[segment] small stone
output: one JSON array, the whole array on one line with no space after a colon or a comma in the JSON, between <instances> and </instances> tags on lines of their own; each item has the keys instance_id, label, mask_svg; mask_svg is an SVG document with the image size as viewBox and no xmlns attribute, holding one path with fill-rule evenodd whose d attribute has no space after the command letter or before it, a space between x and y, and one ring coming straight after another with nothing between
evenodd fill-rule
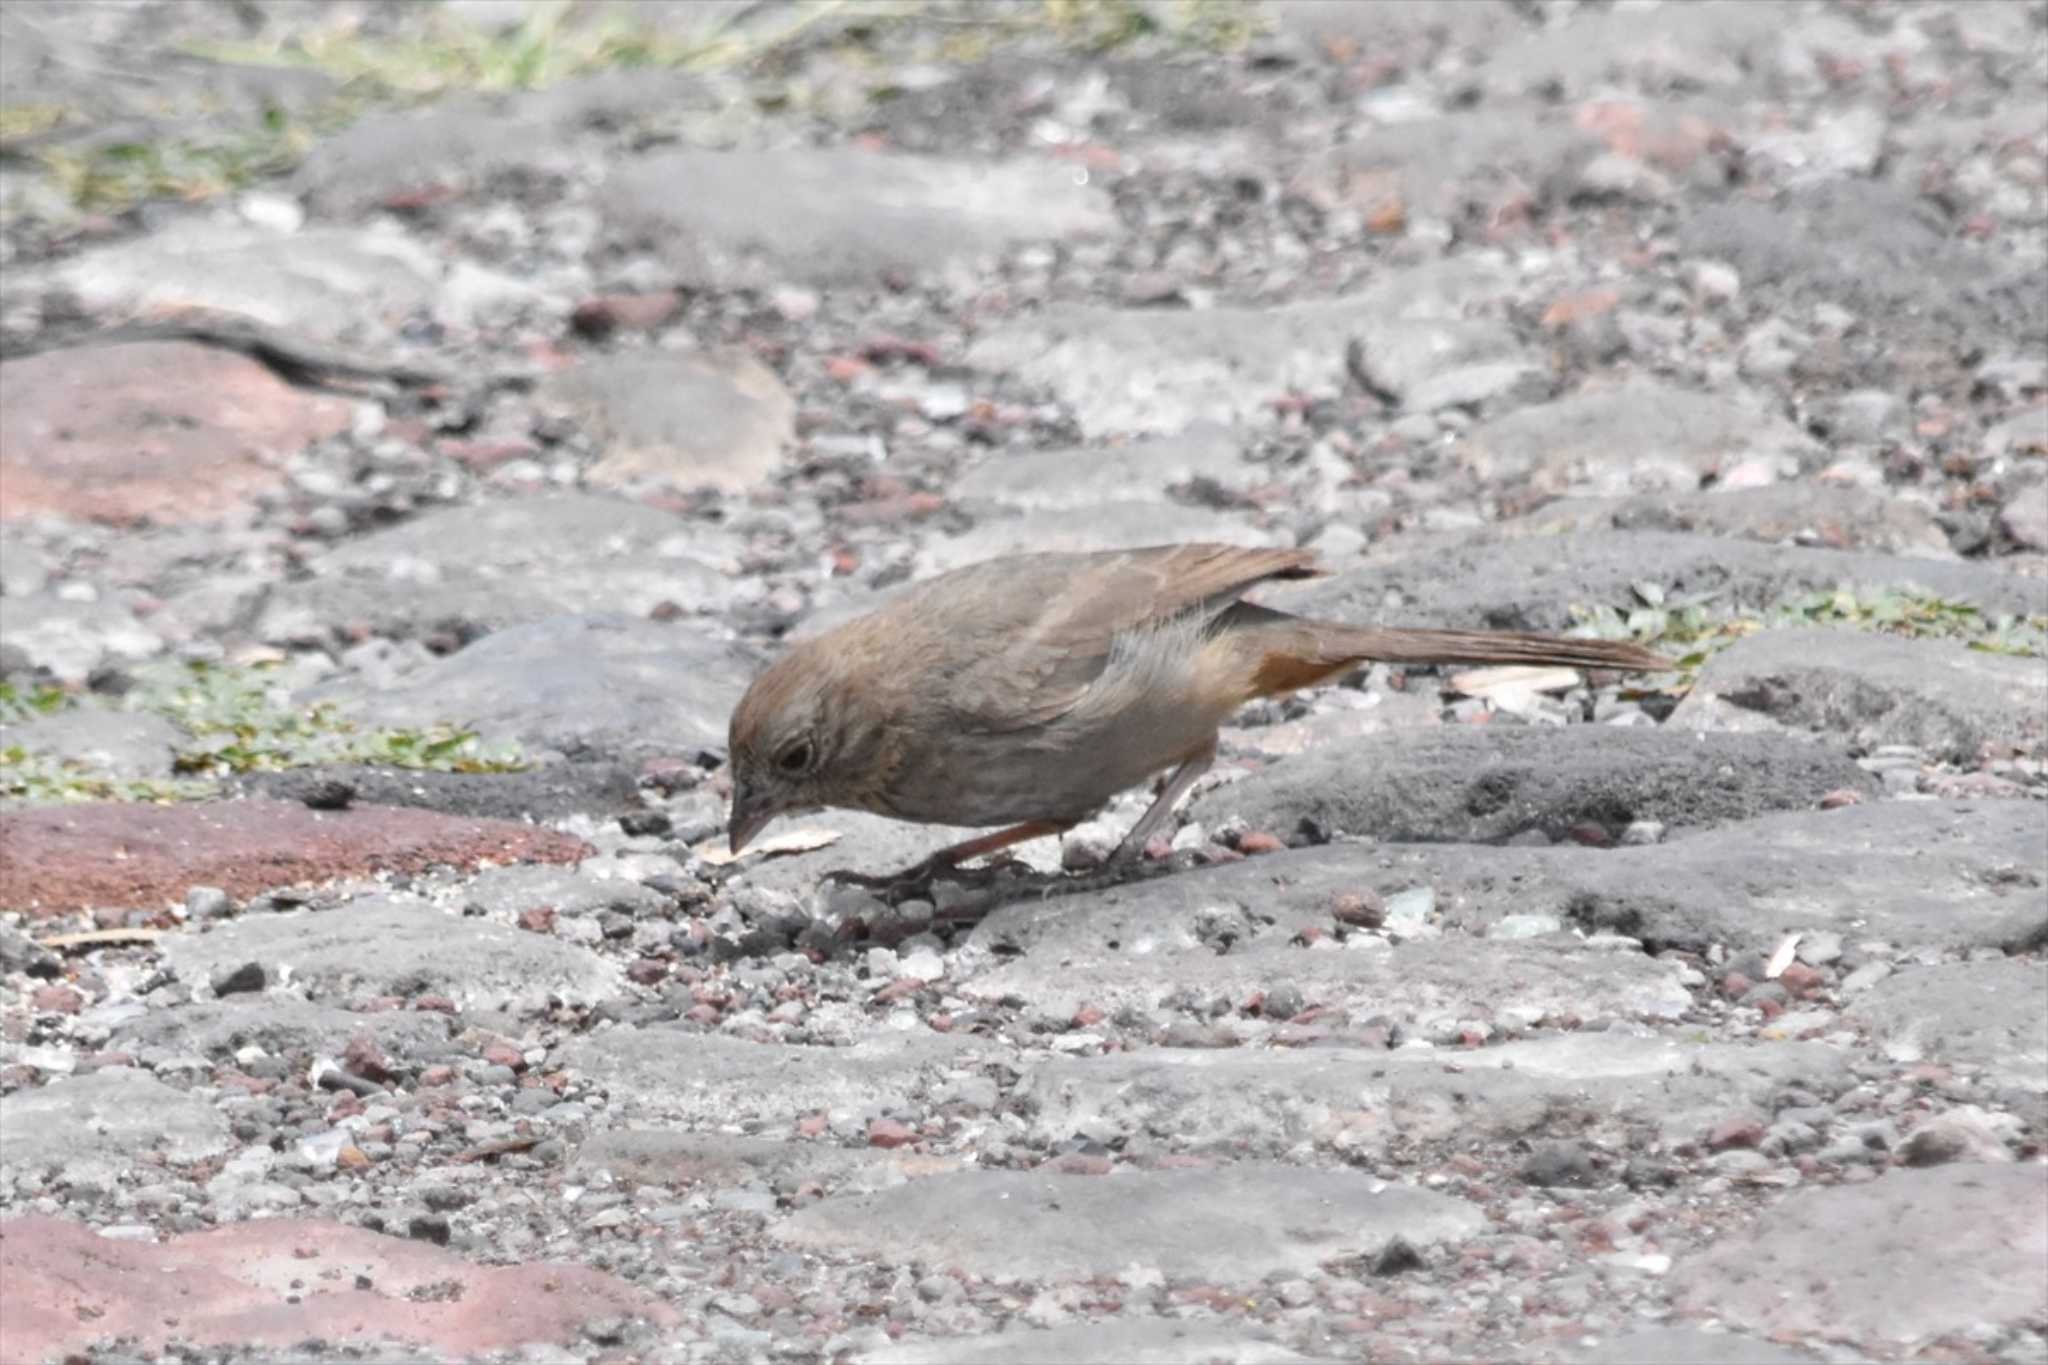
<instances>
[{"instance_id":1,"label":"small stone","mask_svg":"<svg viewBox=\"0 0 2048 1365\"><path fill-rule=\"evenodd\" d=\"M1428 922L1436 909L1436 901L1433 888L1421 887L1403 891L1386 900L1384 926L1389 933L1407 937L1433 936L1437 929Z\"/></svg>"},{"instance_id":2,"label":"small stone","mask_svg":"<svg viewBox=\"0 0 2048 1365\"><path fill-rule=\"evenodd\" d=\"M49 985L36 988L31 994L30 1000L33 1009L40 1013L77 1014L83 1007L84 997L75 989L67 985Z\"/></svg>"},{"instance_id":3,"label":"small stone","mask_svg":"<svg viewBox=\"0 0 2048 1365\"><path fill-rule=\"evenodd\" d=\"M232 912L233 905L226 892L218 887L197 885L188 888L185 899L185 907L188 919L203 920L224 917Z\"/></svg>"},{"instance_id":4,"label":"small stone","mask_svg":"<svg viewBox=\"0 0 2048 1365\"><path fill-rule=\"evenodd\" d=\"M1813 967L1795 959L1792 963L1788 964L1777 979L1789 991L1796 995L1806 995L1824 983L1825 976Z\"/></svg>"},{"instance_id":5,"label":"small stone","mask_svg":"<svg viewBox=\"0 0 2048 1365\"><path fill-rule=\"evenodd\" d=\"M1732 1114L1717 1122L1707 1134L1706 1144L1710 1150L1719 1151L1731 1148L1755 1148L1760 1144L1767 1130L1765 1123L1756 1114Z\"/></svg>"},{"instance_id":6,"label":"small stone","mask_svg":"<svg viewBox=\"0 0 2048 1365\"><path fill-rule=\"evenodd\" d=\"M1519 1178L1528 1184L1543 1187L1564 1187L1591 1188L1603 1182L1590 1154L1582 1144L1574 1142L1553 1142L1540 1147L1524 1160L1518 1171Z\"/></svg>"},{"instance_id":7,"label":"small stone","mask_svg":"<svg viewBox=\"0 0 2048 1365\"><path fill-rule=\"evenodd\" d=\"M1284 851L1286 846L1283 840L1269 832L1263 831L1250 831L1240 837L1236 845L1237 851L1250 856L1254 856Z\"/></svg>"},{"instance_id":8,"label":"small stone","mask_svg":"<svg viewBox=\"0 0 2048 1365\"><path fill-rule=\"evenodd\" d=\"M356 790L350 782L336 778L323 778L309 785L300 796L301 801L309 809L325 811L339 811L348 809L355 800Z\"/></svg>"},{"instance_id":9,"label":"small stone","mask_svg":"<svg viewBox=\"0 0 2048 1365\"><path fill-rule=\"evenodd\" d=\"M1798 961L1817 967L1831 964L1840 960L1842 956L1842 940L1840 934L1829 930L1804 933L1797 947L1796 954Z\"/></svg>"},{"instance_id":10,"label":"small stone","mask_svg":"<svg viewBox=\"0 0 2048 1365\"><path fill-rule=\"evenodd\" d=\"M1272 1019L1286 1020L1301 1014L1308 1004L1300 988L1292 983L1285 983L1272 988L1265 993L1259 1010L1263 1016Z\"/></svg>"},{"instance_id":11,"label":"small stone","mask_svg":"<svg viewBox=\"0 0 2048 1365\"><path fill-rule=\"evenodd\" d=\"M516 922L519 928L536 933L553 933L557 912L554 906L550 905L528 906L517 914Z\"/></svg>"},{"instance_id":12,"label":"small stone","mask_svg":"<svg viewBox=\"0 0 2048 1365\"><path fill-rule=\"evenodd\" d=\"M263 965L256 961L248 961L239 965L217 971L210 980L210 985L215 997L225 997L233 994L261 992L267 985L267 973Z\"/></svg>"},{"instance_id":13,"label":"small stone","mask_svg":"<svg viewBox=\"0 0 2048 1365\"><path fill-rule=\"evenodd\" d=\"M911 1144L918 1139L914 1129L899 1121L890 1119L878 1119L870 1122L867 1131L869 1145L884 1148L895 1148Z\"/></svg>"},{"instance_id":14,"label":"small stone","mask_svg":"<svg viewBox=\"0 0 2048 1365\"><path fill-rule=\"evenodd\" d=\"M618 817L621 831L631 837L665 836L671 833L673 826L671 817L664 812L648 810L629 812Z\"/></svg>"},{"instance_id":15,"label":"small stone","mask_svg":"<svg viewBox=\"0 0 2048 1365\"><path fill-rule=\"evenodd\" d=\"M1863 798L1861 793L1853 789L1844 788L1830 791L1821 797L1819 803L1820 809L1829 810L1860 804Z\"/></svg>"},{"instance_id":16,"label":"small stone","mask_svg":"<svg viewBox=\"0 0 2048 1365\"><path fill-rule=\"evenodd\" d=\"M1331 909L1333 917L1340 923L1359 928L1375 929L1383 924L1386 914L1385 905L1377 895L1369 891L1340 893L1333 898Z\"/></svg>"},{"instance_id":17,"label":"small stone","mask_svg":"<svg viewBox=\"0 0 2048 1365\"><path fill-rule=\"evenodd\" d=\"M901 975L923 983L935 982L946 975L945 963L939 953L928 948L920 948L903 956L899 968Z\"/></svg>"},{"instance_id":18,"label":"small stone","mask_svg":"<svg viewBox=\"0 0 2048 1365\"><path fill-rule=\"evenodd\" d=\"M1644 846L1657 844L1663 841L1666 831L1666 827L1663 822L1651 820L1638 820L1630 822L1623 830L1619 842L1625 846Z\"/></svg>"}]
</instances>

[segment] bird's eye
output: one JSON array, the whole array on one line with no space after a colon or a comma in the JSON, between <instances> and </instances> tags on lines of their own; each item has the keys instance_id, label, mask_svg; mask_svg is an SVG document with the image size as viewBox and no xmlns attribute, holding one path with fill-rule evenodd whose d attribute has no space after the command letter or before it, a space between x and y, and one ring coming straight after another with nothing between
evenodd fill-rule
<instances>
[{"instance_id":1,"label":"bird's eye","mask_svg":"<svg viewBox=\"0 0 2048 1365\"><path fill-rule=\"evenodd\" d=\"M814 750L810 740L805 739L794 742L783 749L777 757L777 766L786 773L799 774L809 769L812 763Z\"/></svg>"}]
</instances>

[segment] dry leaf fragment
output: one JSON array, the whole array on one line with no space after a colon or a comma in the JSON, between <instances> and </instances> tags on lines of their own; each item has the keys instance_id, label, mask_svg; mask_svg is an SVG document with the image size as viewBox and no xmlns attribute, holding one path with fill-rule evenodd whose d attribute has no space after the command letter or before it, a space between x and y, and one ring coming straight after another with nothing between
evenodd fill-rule
<instances>
[{"instance_id":1,"label":"dry leaf fragment","mask_svg":"<svg viewBox=\"0 0 2048 1365\"><path fill-rule=\"evenodd\" d=\"M729 864L749 857L804 853L827 847L841 840L841 832L818 827L791 829L754 842L739 854L734 854L722 843L711 841L692 850L698 857L715 866Z\"/></svg>"}]
</instances>

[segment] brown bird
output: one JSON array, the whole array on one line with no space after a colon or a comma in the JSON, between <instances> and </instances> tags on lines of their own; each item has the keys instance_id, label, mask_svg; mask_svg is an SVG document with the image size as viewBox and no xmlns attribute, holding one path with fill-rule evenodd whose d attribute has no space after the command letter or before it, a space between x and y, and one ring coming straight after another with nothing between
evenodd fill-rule
<instances>
[{"instance_id":1,"label":"brown bird","mask_svg":"<svg viewBox=\"0 0 2048 1365\"><path fill-rule=\"evenodd\" d=\"M1635 644L1522 633L1361 626L1309 620L1240 600L1260 582L1320 576L1309 551L1184 544L1097 553L1039 553L1000 558L947 573L916 585L878 609L795 646L757 677L731 716L729 740L733 793L729 844L737 854L777 815L835 806L926 824L1008 827L941 851L905 877L1064 830L1087 819L1116 794L1171 768L1165 787L1116 851L1119 859L1139 851L1214 758L1220 724L1245 703L1315 685L1367 660L1407 664L1516 663L1663 671L1674 663Z\"/></svg>"}]
</instances>

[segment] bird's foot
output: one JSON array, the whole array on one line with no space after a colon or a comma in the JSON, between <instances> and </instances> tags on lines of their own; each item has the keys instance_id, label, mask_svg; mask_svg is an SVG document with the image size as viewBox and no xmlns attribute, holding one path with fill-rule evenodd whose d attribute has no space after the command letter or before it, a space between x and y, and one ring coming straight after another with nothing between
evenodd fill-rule
<instances>
[{"instance_id":1,"label":"bird's foot","mask_svg":"<svg viewBox=\"0 0 2048 1365\"><path fill-rule=\"evenodd\" d=\"M966 865L941 857L928 858L917 864L890 874L867 874L845 869L835 869L822 874L821 881L858 887L876 892L881 898L893 902L919 897L928 898L935 884L944 881L971 888L985 888L1006 872L1031 872L1029 865L1017 859L1005 856L976 865Z\"/></svg>"}]
</instances>

